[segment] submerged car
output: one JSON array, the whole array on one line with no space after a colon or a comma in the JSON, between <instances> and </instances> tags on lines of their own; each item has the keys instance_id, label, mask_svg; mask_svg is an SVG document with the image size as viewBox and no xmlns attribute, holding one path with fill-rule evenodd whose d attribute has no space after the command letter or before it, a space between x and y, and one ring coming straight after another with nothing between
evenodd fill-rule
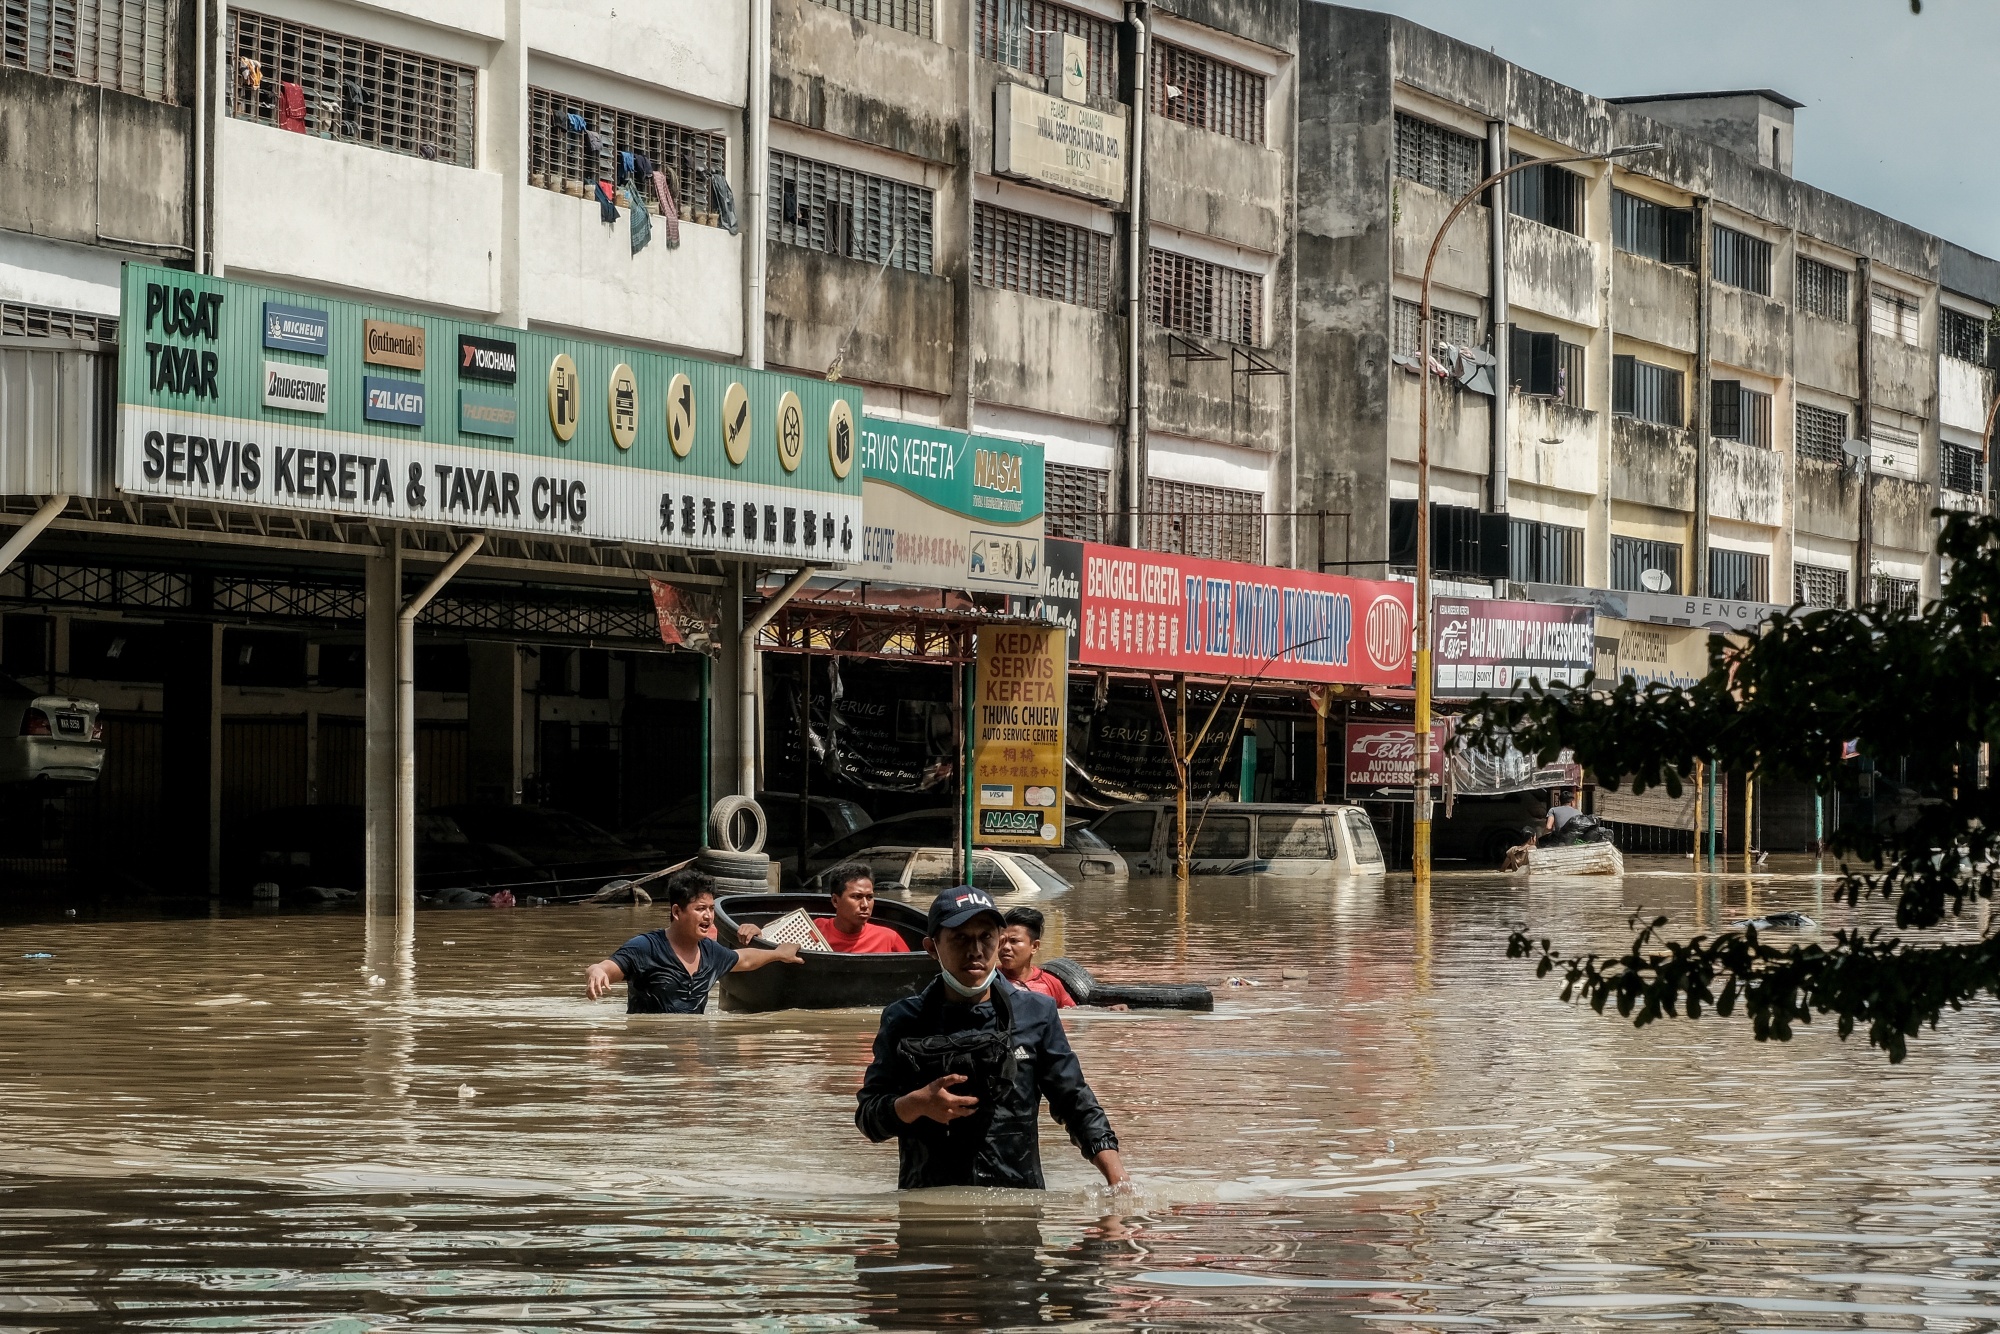
<instances>
[{"instance_id":1,"label":"submerged car","mask_svg":"<svg viewBox=\"0 0 2000 1334\"><path fill-rule=\"evenodd\" d=\"M99 703L64 693L41 693L11 677L0 675L0 782L50 781L88 782L97 780L104 762L105 749Z\"/></svg>"},{"instance_id":2,"label":"submerged car","mask_svg":"<svg viewBox=\"0 0 2000 1334\"><path fill-rule=\"evenodd\" d=\"M525 805L467 804L436 808L430 813L452 821L469 839L502 848L554 878L554 893L565 899L589 895L611 881L644 875L672 863L667 854L637 847L577 815L557 809Z\"/></svg>"},{"instance_id":3,"label":"submerged car","mask_svg":"<svg viewBox=\"0 0 2000 1334\"><path fill-rule=\"evenodd\" d=\"M1348 805L1215 802L1203 809L1197 802L1189 810L1189 869L1196 874L1259 874L1281 876L1385 873L1387 867L1372 823L1364 808ZM1174 804L1157 802L1118 806L1093 822L1090 829L1123 854L1135 871L1144 874L1170 874L1177 854Z\"/></svg>"},{"instance_id":4,"label":"submerged car","mask_svg":"<svg viewBox=\"0 0 2000 1334\"><path fill-rule=\"evenodd\" d=\"M870 845L924 847L949 846L954 840L956 823L954 810L948 807L922 810L888 817L815 849L807 857L806 876L816 875L836 863L853 858ZM1060 846L1025 848L1017 850L1033 856L1071 882L1102 878L1120 882L1130 876L1126 860L1118 851L1085 827L1085 819L1072 814L1065 822L1065 839Z\"/></svg>"},{"instance_id":5,"label":"submerged car","mask_svg":"<svg viewBox=\"0 0 2000 1334\"><path fill-rule=\"evenodd\" d=\"M240 822L225 841L224 883L232 893L249 892L256 884L276 884L282 901L308 889L360 892L365 888L365 814L359 805L325 804L268 809ZM420 896L455 890L491 891L506 888L521 896L549 894L553 877L510 850L473 840L450 818L429 811L416 817L416 885Z\"/></svg>"},{"instance_id":6,"label":"submerged car","mask_svg":"<svg viewBox=\"0 0 2000 1334\"><path fill-rule=\"evenodd\" d=\"M892 894L924 902L959 883L968 883L996 898L1022 899L1054 896L1068 892L1072 885L1033 854L1010 850L974 848L968 882L953 879L953 848L883 845L857 850L850 859L867 864L873 871L877 894ZM830 890L823 872L810 883L810 888Z\"/></svg>"}]
</instances>

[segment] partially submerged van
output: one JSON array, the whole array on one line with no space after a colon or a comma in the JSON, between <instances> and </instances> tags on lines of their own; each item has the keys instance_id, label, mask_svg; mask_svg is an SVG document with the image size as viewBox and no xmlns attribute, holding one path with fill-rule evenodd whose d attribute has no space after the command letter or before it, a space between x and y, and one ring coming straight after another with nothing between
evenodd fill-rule
<instances>
[{"instance_id":1,"label":"partially submerged van","mask_svg":"<svg viewBox=\"0 0 2000 1334\"><path fill-rule=\"evenodd\" d=\"M1353 805L1211 802L1204 813L1199 802L1189 808L1190 872L1198 874L1263 874L1277 876L1305 876L1335 874L1382 874L1388 868L1367 811ZM1133 874L1171 874L1175 859L1175 806L1164 801L1118 806L1094 820L1088 828L1123 855Z\"/></svg>"}]
</instances>

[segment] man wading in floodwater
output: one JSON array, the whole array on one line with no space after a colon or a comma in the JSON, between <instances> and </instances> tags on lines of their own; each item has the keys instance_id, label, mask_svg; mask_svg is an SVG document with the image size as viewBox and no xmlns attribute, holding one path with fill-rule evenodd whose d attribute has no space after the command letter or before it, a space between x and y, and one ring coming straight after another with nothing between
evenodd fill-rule
<instances>
[{"instance_id":1,"label":"man wading in floodwater","mask_svg":"<svg viewBox=\"0 0 2000 1334\"><path fill-rule=\"evenodd\" d=\"M859 1096L856 1124L875 1143L897 1138L903 1189L956 1185L1044 1188L1037 1138L1038 1107L1044 1097L1072 1140L1114 1188L1127 1184L1116 1136L1083 1074L1050 998L1008 982L996 969L1003 917L986 893L962 885L938 895L931 905L924 948L939 962L940 975L921 993L886 1008Z\"/></svg>"}]
</instances>

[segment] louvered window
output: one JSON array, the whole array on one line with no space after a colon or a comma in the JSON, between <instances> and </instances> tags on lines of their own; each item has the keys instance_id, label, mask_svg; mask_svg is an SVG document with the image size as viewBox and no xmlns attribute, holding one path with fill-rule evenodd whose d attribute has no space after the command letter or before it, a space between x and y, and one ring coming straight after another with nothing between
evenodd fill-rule
<instances>
[{"instance_id":1,"label":"louvered window","mask_svg":"<svg viewBox=\"0 0 2000 1334\"><path fill-rule=\"evenodd\" d=\"M1046 531L1051 536L1083 541L1103 541L1106 535L1109 504L1109 473L1099 469L1048 462L1045 466Z\"/></svg>"},{"instance_id":2,"label":"louvered window","mask_svg":"<svg viewBox=\"0 0 2000 1334\"><path fill-rule=\"evenodd\" d=\"M1713 597L1759 602L1767 600L1769 584L1769 556L1764 554L1712 548L1709 554L1709 595Z\"/></svg>"},{"instance_id":3,"label":"louvered window","mask_svg":"<svg viewBox=\"0 0 2000 1334\"><path fill-rule=\"evenodd\" d=\"M1477 318L1456 312L1441 310L1434 306L1432 312L1434 331L1438 341L1461 347L1482 347ZM1394 354L1414 359L1418 353L1421 304L1397 298L1394 302Z\"/></svg>"},{"instance_id":4,"label":"louvered window","mask_svg":"<svg viewBox=\"0 0 2000 1334\"><path fill-rule=\"evenodd\" d=\"M1681 545L1674 543L1613 534L1611 550L1611 588L1615 590L1678 593L1681 589Z\"/></svg>"},{"instance_id":5,"label":"louvered window","mask_svg":"<svg viewBox=\"0 0 2000 1334\"><path fill-rule=\"evenodd\" d=\"M1849 418L1847 414L1800 402L1795 409L1795 452L1798 457L1843 464L1847 457L1841 447L1849 437Z\"/></svg>"},{"instance_id":6,"label":"louvered window","mask_svg":"<svg viewBox=\"0 0 2000 1334\"><path fill-rule=\"evenodd\" d=\"M1518 582L1578 586L1583 584L1583 529L1512 517L1509 521L1509 547L1510 578Z\"/></svg>"},{"instance_id":7,"label":"louvered window","mask_svg":"<svg viewBox=\"0 0 2000 1334\"><path fill-rule=\"evenodd\" d=\"M1252 143L1265 142L1266 79L1261 75L1175 44L1155 40L1152 51L1150 111L1162 117Z\"/></svg>"},{"instance_id":8,"label":"louvered window","mask_svg":"<svg viewBox=\"0 0 2000 1334\"><path fill-rule=\"evenodd\" d=\"M157 101L179 101L171 60L180 28L180 0L0 0L0 65L101 86Z\"/></svg>"},{"instance_id":9,"label":"louvered window","mask_svg":"<svg viewBox=\"0 0 2000 1334\"><path fill-rule=\"evenodd\" d=\"M934 36L933 0L817 0L823 5L851 16L926 38Z\"/></svg>"},{"instance_id":10,"label":"louvered window","mask_svg":"<svg viewBox=\"0 0 2000 1334\"><path fill-rule=\"evenodd\" d=\"M1717 224L1713 229L1712 273L1717 282L1765 295L1771 292L1772 246L1768 241Z\"/></svg>"},{"instance_id":11,"label":"louvered window","mask_svg":"<svg viewBox=\"0 0 2000 1334\"><path fill-rule=\"evenodd\" d=\"M1940 324L1940 351L1943 356L1980 366L1988 364L1987 321L1947 307L1941 309Z\"/></svg>"},{"instance_id":12,"label":"louvered window","mask_svg":"<svg viewBox=\"0 0 2000 1334\"><path fill-rule=\"evenodd\" d=\"M465 167L476 166L476 72L472 67L298 23L234 9L230 14L231 114L236 117ZM289 124L287 86L297 86L302 120Z\"/></svg>"},{"instance_id":13,"label":"louvered window","mask_svg":"<svg viewBox=\"0 0 2000 1334\"><path fill-rule=\"evenodd\" d=\"M701 221L711 212L706 180L711 172L727 178L727 136L721 131L695 129L597 104L561 93L530 88L529 184L583 198L591 195L598 180L617 181L619 152L630 151L643 155L668 176L682 222ZM644 196L655 206L659 199L651 178L640 181ZM591 154L585 131L600 135L600 150ZM573 116L581 120L583 130L574 129Z\"/></svg>"},{"instance_id":14,"label":"louvered window","mask_svg":"<svg viewBox=\"0 0 2000 1334\"><path fill-rule=\"evenodd\" d=\"M1630 355L1614 356L1613 414L1678 428L1686 425L1683 403L1683 373L1679 370L1641 361Z\"/></svg>"},{"instance_id":15,"label":"louvered window","mask_svg":"<svg viewBox=\"0 0 2000 1334\"><path fill-rule=\"evenodd\" d=\"M1796 265L1797 306L1800 311L1845 323L1851 320L1850 284L1848 271L1805 256L1799 256Z\"/></svg>"},{"instance_id":16,"label":"louvered window","mask_svg":"<svg viewBox=\"0 0 2000 1334\"><path fill-rule=\"evenodd\" d=\"M1252 492L1151 478L1146 481L1142 544L1148 549L1250 563L1262 562L1262 495Z\"/></svg>"},{"instance_id":17,"label":"louvered window","mask_svg":"<svg viewBox=\"0 0 2000 1334\"><path fill-rule=\"evenodd\" d=\"M1848 572L1842 569L1795 562L1794 571L1794 602L1811 607L1840 607L1847 603Z\"/></svg>"},{"instance_id":18,"label":"louvered window","mask_svg":"<svg viewBox=\"0 0 2000 1334\"><path fill-rule=\"evenodd\" d=\"M770 177L767 210L773 241L878 264L886 259L890 267L923 273L933 273L933 192L926 188L785 153L770 154Z\"/></svg>"},{"instance_id":19,"label":"louvered window","mask_svg":"<svg viewBox=\"0 0 2000 1334\"><path fill-rule=\"evenodd\" d=\"M1671 207L1614 189L1612 202L1613 240L1618 250L1681 267L1693 267L1696 261L1694 238L1694 214L1692 209Z\"/></svg>"},{"instance_id":20,"label":"louvered window","mask_svg":"<svg viewBox=\"0 0 2000 1334\"><path fill-rule=\"evenodd\" d=\"M1897 611L1916 608L1919 600L1919 580L1878 575L1873 578L1873 601L1887 605L1888 610Z\"/></svg>"},{"instance_id":21,"label":"louvered window","mask_svg":"<svg viewBox=\"0 0 2000 1334\"><path fill-rule=\"evenodd\" d=\"M1770 394L1745 387L1737 380L1716 379L1711 381L1710 435L1715 438L1734 441L1767 449L1772 447L1772 398Z\"/></svg>"},{"instance_id":22,"label":"louvered window","mask_svg":"<svg viewBox=\"0 0 2000 1334\"><path fill-rule=\"evenodd\" d=\"M1580 236L1584 229L1585 180L1582 176L1558 166L1544 164L1522 168L1507 179L1508 209L1512 214ZM1519 165L1529 160L1525 154L1512 153L1510 165Z\"/></svg>"},{"instance_id":23,"label":"louvered window","mask_svg":"<svg viewBox=\"0 0 2000 1334\"><path fill-rule=\"evenodd\" d=\"M1532 331L1510 324L1508 378L1511 386L1525 394L1549 397L1572 407L1585 407L1585 348L1561 340L1558 334Z\"/></svg>"},{"instance_id":24,"label":"louvered window","mask_svg":"<svg viewBox=\"0 0 2000 1334\"><path fill-rule=\"evenodd\" d=\"M1058 72L1048 64L1050 34L1068 34L1083 37L1087 43L1086 84L1089 95L1099 99L1117 99L1119 78L1117 25L1047 0L976 0L974 17L976 55L1042 77Z\"/></svg>"},{"instance_id":25,"label":"louvered window","mask_svg":"<svg viewBox=\"0 0 2000 1334\"><path fill-rule=\"evenodd\" d=\"M982 203L974 205L973 281L985 286L1010 290L1102 311L1114 310L1113 245L1111 235Z\"/></svg>"},{"instance_id":26,"label":"louvered window","mask_svg":"<svg viewBox=\"0 0 2000 1334\"><path fill-rule=\"evenodd\" d=\"M1263 344L1262 276L1155 248L1149 252L1148 313L1153 324L1193 337L1206 337L1255 346Z\"/></svg>"},{"instance_id":27,"label":"louvered window","mask_svg":"<svg viewBox=\"0 0 2000 1334\"><path fill-rule=\"evenodd\" d=\"M69 339L115 344L117 336L117 317L94 315L13 302L0 302L0 338Z\"/></svg>"},{"instance_id":28,"label":"louvered window","mask_svg":"<svg viewBox=\"0 0 2000 1334\"><path fill-rule=\"evenodd\" d=\"M1479 182L1484 145L1480 140L1400 112L1395 116L1395 174L1456 197L1465 194Z\"/></svg>"},{"instance_id":29,"label":"louvered window","mask_svg":"<svg viewBox=\"0 0 2000 1334\"><path fill-rule=\"evenodd\" d=\"M1919 345L1918 321L1920 306L1918 299L1893 289L1877 285L1873 287L1871 295L1871 329L1874 334L1913 346Z\"/></svg>"}]
</instances>

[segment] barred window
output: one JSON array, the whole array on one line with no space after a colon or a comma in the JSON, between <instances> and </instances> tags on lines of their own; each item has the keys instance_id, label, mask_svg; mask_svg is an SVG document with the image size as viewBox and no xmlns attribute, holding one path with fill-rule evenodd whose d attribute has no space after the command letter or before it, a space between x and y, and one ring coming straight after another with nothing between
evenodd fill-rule
<instances>
[{"instance_id":1,"label":"barred window","mask_svg":"<svg viewBox=\"0 0 2000 1334\"><path fill-rule=\"evenodd\" d=\"M933 0L817 0L821 4L842 13L926 38L934 37Z\"/></svg>"},{"instance_id":2,"label":"barred window","mask_svg":"<svg viewBox=\"0 0 2000 1334\"><path fill-rule=\"evenodd\" d=\"M1149 251L1148 314L1154 324L1189 336L1208 337L1254 346L1263 344L1263 296L1260 275L1157 249Z\"/></svg>"},{"instance_id":3,"label":"barred window","mask_svg":"<svg viewBox=\"0 0 2000 1334\"><path fill-rule=\"evenodd\" d=\"M1641 361L1630 355L1616 355L1614 361L1613 414L1679 428L1687 424L1682 401L1684 377L1681 371Z\"/></svg>"},{"instance_id":4,"label":"barred window","mask_svg":"<svg viewBox=\"0 0 2000 1334\"><path fill-rule=\"evenodd\" d=\"M1048 462L1045 467L1046 530L1049 535L1083 541L1104 541L1107 529L1110 475L1106 470Z\"/></svg>"},{"instance_id":5,"label":"barred window","mask_svg":"<svg viewBox=\"0 0 2000 1334\"><path fill-rule=\"evenodd\" d=\"M921 273L933 273L933 192L926 188L781 152L771 152L767 214L772 237L777 242L869 262Z\"/></svg>"},{"instance_id":6,"label":"barred window","mask_svg":"<svg viewBox=\"0 0 2000 1334\"><path fill-rule=\"evenodd\" d=\"M1769 556L1765 554L1711 548L1709 555L1709 596L1728 599L1751 601L1767 601L1769 588Z\"/></svg>"},{"instance_id":7,"label":"barred window","mask_svg":"<svg viewBox=\"0 0 2000 1334\"><path fill-rule=\"evenodd\" d=\"M1848 414L1804 403L1798 403L1795 415L1795 453L1799 457L1843 464L1846 458L1841 446L1850 437Z\"/></svg>"},{"instance_id":8,"label":"barred window","mask_svg":"<svg viewBox=\"0 0 2000 1334\"><path fill-rule=\"evenodd\" d=\"M1104 311L1115 309L1113 241L1107 234L978 202L974 215L973 277L976 283Z\"/></svg>"},{"instance_id":9,"label":"barred window","mask_svg":"<svg viewBox=\"0 0 2000 1334\"><path fill-rule=\"evenodd\" d=\"M722 131L694 129L594 103L562 93L530 87L529 184L583 198L589 196L599 180L617 180L619 152L631 151L645 156L667 175L682 221L697 221L709 210L705 180L711 172L727 178L727 138ZM591 155L584 132L573 129L572 115L579 118L586 129L601 136L600 152ZM645 197L657 206L657 191L650 177L638 183Z\"/></svg>"},{"instance_id":10,"label":"barred window","mask_svg":"<svg viewBox=\"0 0 2000 1334\"><path fill-rule=\"evenodd\" d=\"M1465 194L1480 181L1484 145L1480 140L1398 111L1395 117L1395 174L1456 197Z\"/></svg>"},{"instance_id":11,"label":"barred window","mask_svg":"<svg viewBox=\"0 0 2000 1334\"><path fill-rule=\"evenodd\" d=\"M1479 347L1483 345L1479 332L1479 323L1477 317L1439 309L1434 306L1432 310L1435 337L1439 341L1461 347ZM1421 304L1398 298L1394 300L1393 353L1416 360L1418 353Z\"/></svg>"},{"instance_id":12,"label":"barred window","mask_svg":"<svg viewBox=\"0 0 2000 1334\"><path fill-rule=\"evenodd\" d=\"M1712 230L1714 248L1712 270L1715 281L1768 296L1771 292L1772 248L1770 242L1718 224Z\"/></svg>"},{"instance_id":13,"label":"barred window","mask_svg":"<svg viewBox=\"0 0 2000 1334\"><path fill-rule=\"evenodd\" d=\"M1696 264L1693 209L1667 206L1614 189L1612 215L1614 243L1617 249L1676 266L1692 267Z\"/></svg>"},{"instance_id":14,"label":"barred window","mask_svg":"<svg viewBox=\"0 0 2000 1334\"><path fill-rule=\"evenodd\" d=\"M1888 610L1897 611L1916 608L1919 600L1919 580L1879 575L1873 577L1873 601L1885 604Z\"/></svg>"},{"instance_id":15,"label":"barred window","mask_svg":"<svg viewBox=\"0 0 2000 1334\"><path fill-rule=\"evenodd\" d=\"M1988 365L1988 345L1987 324L1985 320L1944 306L1941 310L1940 325L1940 351L1943 356L1980 366Z\"/></svg>"},{"instance_id":16,"label":"barred window","mask_svg":"<svg viewBox=\"0 0 2000 1334\"><path fill-rule=\"evenodd\" d=\"M172 55L179 29L179 0L0 0L4 37L0 39L0 65L109 88L157 101L176 101L180 90L173 86Z\"/></svg>"},{"instance_id":17,"label":"barred window","mask_svg":"<svg viewBox=\"0 0 2000 1334\"><path fill-rule=\"evenodd\" d=\"M1142 525L1143 545L1148 549L1250 563L1262 562L1262 495L1252 492L1149 478L1145 488L1145 512Z\"/></svg>"},{"instance_id":18,"label":"barred window","mask_svg":"<svg viewBox=\"0 0 2000 1334\"><path fill-rule=\"evenodd\" d=\"M1625 591L1654 591L1672 594L1681 592L1681 545L1674 543L1613 534L1611 549L1611 589ZM1660 587L1648 587L1647 575Z\"/></svg>"},{"instance_id":19,"label":"barred window","mask_svg":"<svg viewBox=\"0 0 2000 1334\"><path fill-rule=\"evenodd\" d=\"M1583 555L1583 529L1512 517L1509 521L1509 577L1518 582L1581 586L1584 582Z\"/></svg>"},{"instance_id":20,"label":"barred window","mask_svg":"<svg viewBox=\"0 0 2000 1334\"><path fill-rule=\"evenodd\" d=\"M1839 607L1847 604L1848 571L1842 569L1798 562L1794 567L1794 602L1811 607Z\"/></svg>"},{"instance_id":21,"label":"barred window","mask_svg":"<svg viewBox=\"0 0 2000 1334\"><path fill-rule=\"evenodd\" d=\"M1266 79L1262 75L1173 44L1156 40L1152 45L1151 112L1165 118L1260 145L1265 141Z\"/></svg>"},{"instance_id":22,"label":"barred window","mask_svg":"<svg viewBox=\"0 0 2000 1334\"><path fill-rule=\"evenodd\" d=\"M1102 99L1116 99L1119 89L1117 25L1048 0L977 0L974 18L976 55L1042 77L1058 72L1049 66L1047 38L1051 33L1081 36L1087 41L1086 82L1089 95Z\"/></svg>"},{"instance_id":23,"label":"barred window","mask_svg":"<svg viewBox=\"0 0 2000 1334\"><path fill-rule=\"evenodd\" d=\"M466 167L476 166L476 71L471 67L289 21L231 9L231 116ZM286 107L288 85L299 88L300 106Z\"/></svg>"},{"instance_id":24,"label":"barred window","mask_svg":"<svg viewBox=\"0 0 2000 1334\"><path fill-rule=\"evenodd\" d=\"M1875 285L1871 292L1871 329L1874 334L1913 346L1919 345L1918 319L1920 306L1918 299L1891 288Z\"/></svg>"},{"instance_id":25,"label":"barred window","mask_svg":"<svg viewBox=\"0 0 2000 1334\"><path fill-rule=\"evenodd\" d=\"M1796 304L1800 311L1845 323L1851 320L1849 272L1831 265L1802 255L1796 261Z\"/></svg>"},{"instance_id":26,"label":"barred window","mask_svg":"<svg viewBox=\"0 0 2000 1334\"><path fill-rule=\"evenodd\" d=\"M1510 324L1508 375L1510 385L1525 394L1548 397L1576 408L1585 407L1585 348L1563 341L1557 334L1532 331Z\"/></svg>"},{"instance_id":27,"label":"barred window","mask_svg":"<svg viewBox=\"0 0 2000 1334\"><path fill-rule=\"evenodd\" d=\"M0 338L28 338L71 339L116 344L118 322L116 317L94 315L13 302L0 302Z\"/></svg>"},{"instance_id":28,"label":"barred window","mask_svg":"<svg viewBox=\"0 0 2000 1334\"><path fill-rule=\"evenodd\" d=\"M1745 387L1739 380L1711 380L1710 433L1713 438L1734 441L1767 449L1772 447L1772 395Z\"/></svg>"},{"instance_id":29,"label":"barred window","mask_svg":"<svg viewBox=\"0 0 2000 1334\"><path fill-rule=\"evenodd\" d=\"M1585 180L1582 176L1558 166L1543 164L1517 171L1507 179L1508 211L1515 215L1580 236L1584 229ZM1514 152L1509 165L1518 165L1529 160L1526 154Z\"/></svg>"},{"instance_id":30,"label":"barred window","mask_svg":"<svg viewBox=\"0 0 2000 1334\"><path fill-rule=\"evenodd\" d=\"M1978 449L1945 441L1940 443L1939 457L1940 473L1940 485L1946 490L1973 495L1983 494L1984 488L1984 461Z\"/></svg>"}]
</instances>

